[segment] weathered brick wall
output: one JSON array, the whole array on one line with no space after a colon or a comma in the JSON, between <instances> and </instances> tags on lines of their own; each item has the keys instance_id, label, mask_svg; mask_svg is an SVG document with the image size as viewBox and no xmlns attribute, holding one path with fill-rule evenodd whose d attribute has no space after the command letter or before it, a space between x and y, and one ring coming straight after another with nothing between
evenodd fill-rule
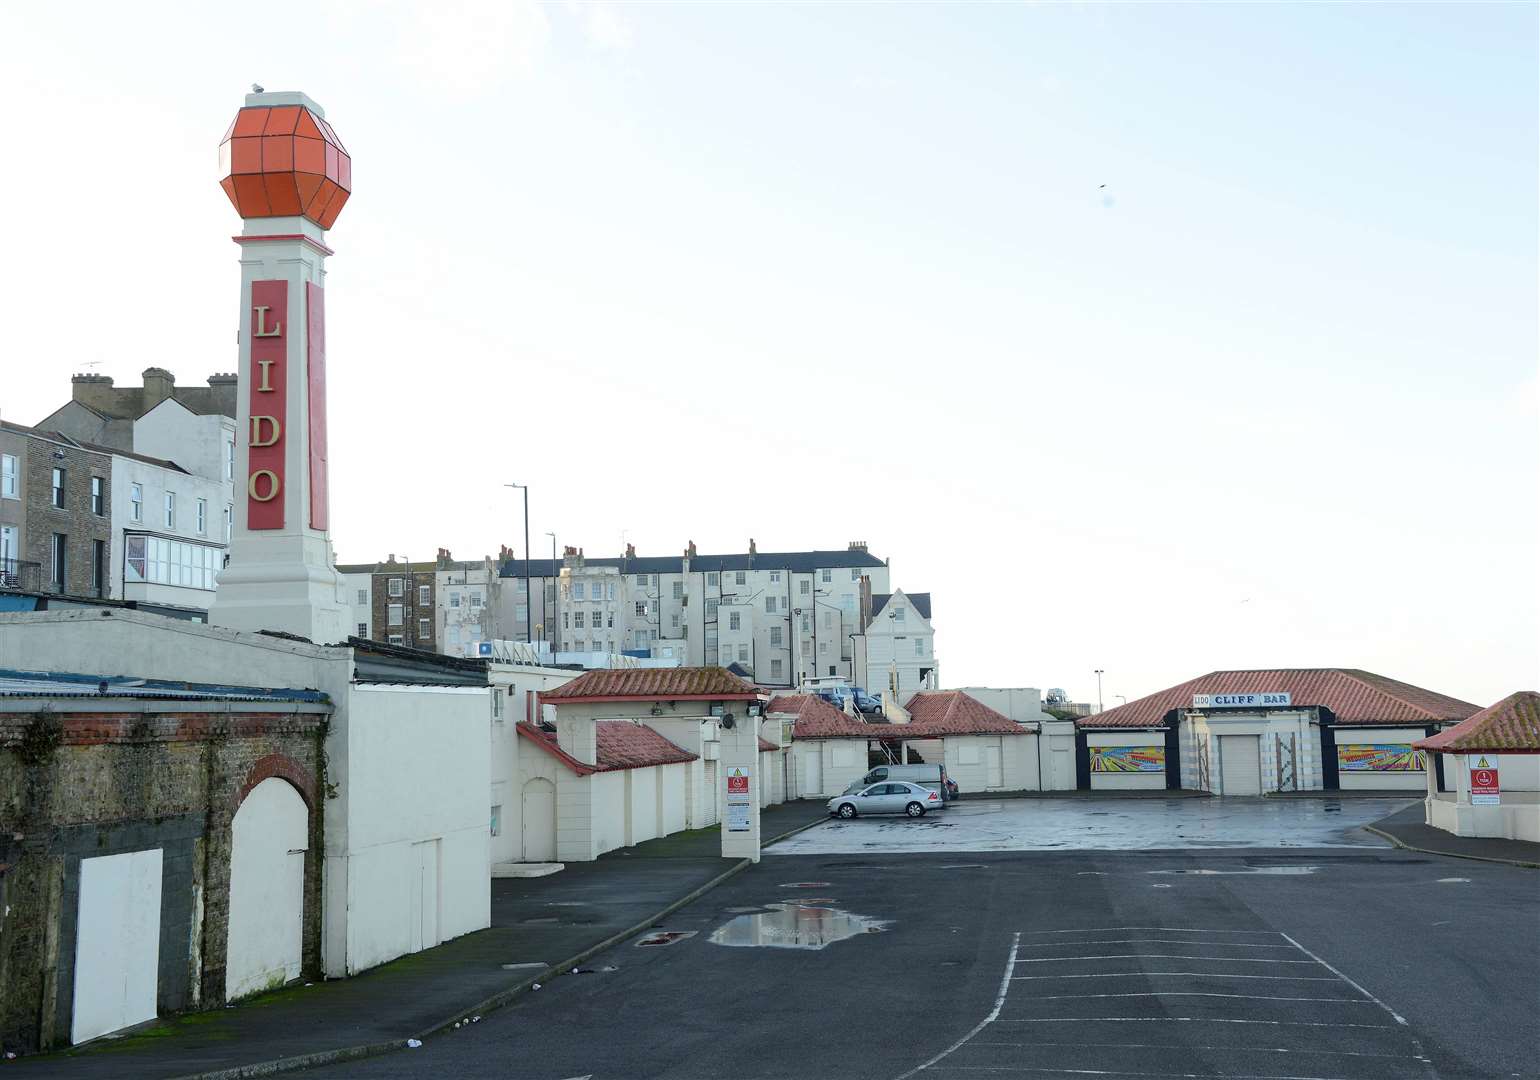
<instances>
[{"instance_id":1,"label":"weathered brick wall","mask_svg":"<svg viewBox=\"0 0 1540 1080\"><path fill-rule=\"evenodd\" d=\"M324 715L314 713L60 712L0 715L0 864L8 864L3 883L9 910L0 915L0 1042L7 1050L31 1051L67 1043L73 995L74 942L80 859L160 846L164 853L159 1001L161 1013L224 1004L232 820L242 798L263 778L279 775L294 785L309 804L311 839L305 863L304 968L312 976L320 969L320 936Z\"/></svg>"},{"instance_id":2,"label":"weathered brick wall","mask_svg":"<svg viewBox=\"0 0 1540 1080\"><path fill-rule=\"evenodd\" d=\"M101 540L110 548L111 533L110 508L112 458L108 455L77 449L31 437L28 441L24 542L22 558L41 564L41 586L48 591L51 580L51 545L53 533L66 534L66 594L92 596L92 540ZM62 510L52 504L52 468L65 468L65 506ZM91 477L100 478L102 487L102 514L92 513ZM110 595L107 581L102 581L102 595ZM104 555L102 570L104 578L108 571L107 559Z\"/></svg>"}]
</instances>

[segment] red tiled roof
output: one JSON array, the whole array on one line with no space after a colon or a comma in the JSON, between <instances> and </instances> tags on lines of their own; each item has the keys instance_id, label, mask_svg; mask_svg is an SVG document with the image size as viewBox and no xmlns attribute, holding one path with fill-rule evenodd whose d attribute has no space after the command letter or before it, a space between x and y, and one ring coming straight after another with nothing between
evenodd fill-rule
<instances>
[{"instance_id":1,"label":"red tiled roof","mask_svg":"<svg viewBox=\"0 0 1540 1080\"><path fill-rule=\"evenodd\" d=\"M1420 725L1466 719L1479 709L1474 704L1362 670L1336 668L1217 671L1095 715L1075 719L1079 727L1160 727L1166 714L1173 709L1191 709L1194 694L1290 692L1293 707L1321 706L1330 709L1338 723L1374 725Z\"/></svg>"},{"instance_id":2,"label":"red tiled roof","mask_svg":"<svg viewBox=\"0 0 1540 1080\"><path fill-rule=\"evenodd\" d=\"M909 725L892 725L893 738L923 738L953 735L1027 734L1029 730L1025 725L1019 724L960 690L945 691L923 691L914 695L905 706L911 717Z\"/></svg>"},{"instance_id":3,"label":"red tiled roof","mask_svg":"<svg viewBox=\"0 0 1540 1080\"><path fill-rule=\"evenodd\" d=\"M1418 748L1447 752L1487 751L1540 753L1540 694L1535 691L1520 691L1477 713L1455 726L1414 744Z\"/></svg>"},{"instance_id":4,"label":"red tiled roof","mask_svg":"<svg viewBox=\"0 0 1540 1080\"><path fill-rule=\"evenodd\" d=\"M874 736L874 725L850 717L822 698L808 694L791 694L774 697L766 707L766 714L794 715L793 739L870 738Z\"/></svg>"},{"instance_id":5,"label":"red tiled roof","mask_svg":"<svg viewBox=\"0 0 1540 1080\"><path fill-rule=\"evenodd\" d=\"M770 752L777 751L781 748L760 735L758 739L759 749L762 752Z\"/></svg>"},{"instance_id":6,"label":"red tiled roof","mask_svg":"<svg viewBox=\"0 0 1540 1080\"><path fill-rule=\"evenodd\" d=\"M652 728L627 720L596 720L596 748L597 764L591 765L578 760L560 748L556 735L529 724L521 722L515 725L519 733L559 760L580 776L594 773L680 763L696 760L697 756L676 745Z\"/></svg>"},{"instance_id":7,"label":"red tiled roof","mask_svg":"<svg viewBox=\"0 0 1540 1080\"><path fill-rule=\"evenodd\" d=\"M541 700L633 700L699 698L718 700L757 700L761 693L753 684L719 667L622 669L589 671L562 686L541 693Z\"/></svg>"}]
</instances>

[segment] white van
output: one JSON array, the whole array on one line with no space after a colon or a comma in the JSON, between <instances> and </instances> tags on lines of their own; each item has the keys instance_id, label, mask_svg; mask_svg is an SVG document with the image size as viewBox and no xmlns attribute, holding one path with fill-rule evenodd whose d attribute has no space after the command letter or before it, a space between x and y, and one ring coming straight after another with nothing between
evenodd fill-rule
<instances>
[{"instance_id":1,"label":"white van","mask_svg":"<svg viewBox=\"0 0 1540 1080\"><path fill-rule=\"evenodd\" d=\"M944 802L955 798L943 764L888 764L874 767L862 778L850 786L845 793L849 794L872 784L888 781L906 781L937 790L941 793Z\"/></svg>"}]
</instances>

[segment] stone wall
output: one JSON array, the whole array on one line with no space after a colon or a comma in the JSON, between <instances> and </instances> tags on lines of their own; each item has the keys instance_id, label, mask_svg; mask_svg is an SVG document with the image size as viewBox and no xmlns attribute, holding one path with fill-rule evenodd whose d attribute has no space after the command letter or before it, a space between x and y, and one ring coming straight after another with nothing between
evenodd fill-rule
<instances>
[{"instance_id":1,"label":"stone wall","mask_svg":"<svg viewBox=\"0 0 1540 1080\"><path fill-rule=\"evenodd\" d=\"M307 976L320 971L323 748L329 706L244 706L248 712L214 712L204 703L61 699L31 712L0 712L0 879L0 1041L6 1051L31 1052L68 1043L72 1010L80 859L159 847L164 858L157 1001L159 1013L223 1006L232 819L243 798L260 780L277 775L294 785L310 808L310 844L305 859L303 962Z\"/></svg>"}]
</instances>

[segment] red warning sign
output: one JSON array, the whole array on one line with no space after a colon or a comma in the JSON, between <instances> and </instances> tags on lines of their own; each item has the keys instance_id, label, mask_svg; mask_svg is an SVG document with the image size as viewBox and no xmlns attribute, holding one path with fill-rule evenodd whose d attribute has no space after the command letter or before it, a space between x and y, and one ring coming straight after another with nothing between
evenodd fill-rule
<instances>
[{"instance_id":1,"label":"red warning sign","mask_svg":"<svg viewBox=\"0 0 1540 1080\"><path fill-rule=\"evenodd\" d=\"M750 795L750 776L748 768L735 766L727 769L727 795L730 801L736 798L747 801Z\"/></svg>"},{"instance_id":2,"label":"red warning sign","mask_svg":"<svg viewBox=\"0 0 1540 1080\"><path fill-rule=\"evenodd\" d=\"M1471 801L1473 805L1499 805L1500 801L1499 775L1495 756L1483 754L1468 755Z\"/></svg>"}]
</instances>

